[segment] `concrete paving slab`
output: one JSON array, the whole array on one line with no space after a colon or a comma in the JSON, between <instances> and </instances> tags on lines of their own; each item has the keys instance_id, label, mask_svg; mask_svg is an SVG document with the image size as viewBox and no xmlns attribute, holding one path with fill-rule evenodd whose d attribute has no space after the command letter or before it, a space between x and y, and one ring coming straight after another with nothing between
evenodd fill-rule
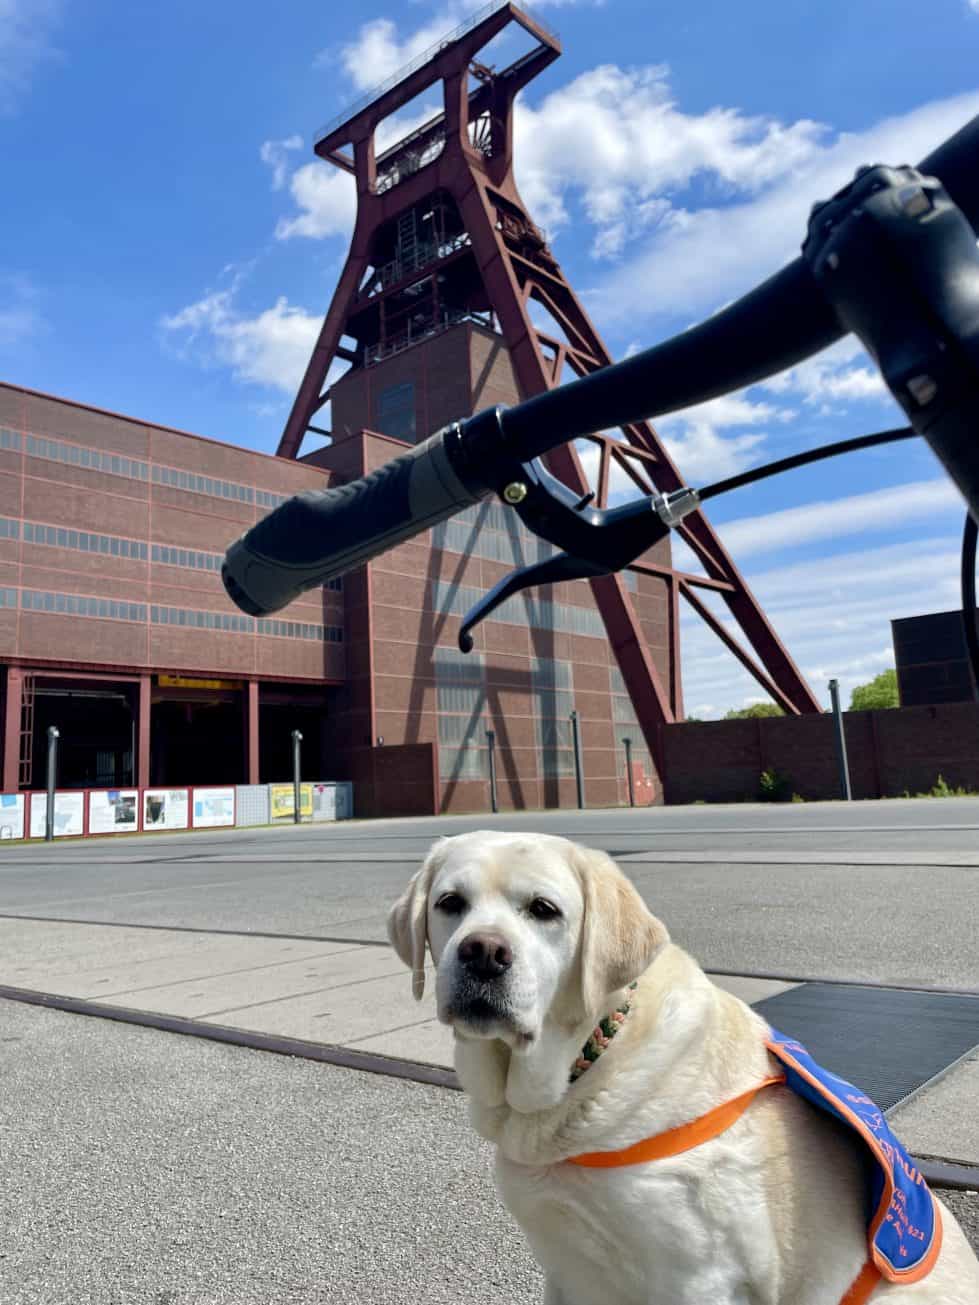
<instances>
[{"instance_id":1,"label":"concrete paving slab","mask_svg":"<svg viewBox=\"0 0 979 1305\"><path fill-rule=\"evenodd\" d=\"M408 977L402 966L398 973L383 975L373 979L363 978L323 991L279 1001L266 1001L247 1007L231 1009L200 1017L204 1023L213 1022L236 1028L311 1041L345 1045L352 1040L386 1032L435 1016L435 998L430 985L422 1001L416 1004L410 994Z\"/></svg>"},{"instance_id":2,"label":"concrete paving slab","mask_svg":"<svg viewBox=\"0 0 979 1305\"><path fill-rule=\"evenodd\" d=\"M906 1104L897 1106L888 1116L888 1121L908 1148L916 1155L934 1157L953 1157L960 1163L979 1166L979 1048L933 1085L924 1089Z\"/></svg>"},{"instance_id":3,"label":"concrete paving slab","mask_svg":"<svg viewBox=\"0 0 979 1305\"><path fill-rule=\"evenodd\" d=\"M733 994L750 1005L769 997L791 990L800 985L796 983L743 976L722 975L712 974L711 977L715 985Z\"/></svg>"},{"instance_id":4,"label":"concrete paving slab","mask_svg":"<svg viewBox=\"0 0 979 1305\"><path fill-rule=\"evenodd\" d=\"M0 964L3 981L42 989L46 983L68 981L103 985L105 980L124 986L152 984L183 973L216 974L245 965L271 964L305 955L320 956L351 947L349 942L319 942L220 934L126 928L97 924L51 923L40 921L22 921L14 929L10 921L0 922ZM72 995L90 995L73 989Z\"/></svg>"},{"instance_id":5,"label":"concrete paving slab","mask_svg":"<svg viewBox=\"0 0 979 1305\"><path fill-rule=\"evenodd\" d=\"M16 920L0 918L0 961L5 975L26 974L39 977L48 974L60 974L71 968L79 970L95 969L118 962L120 956L137 954L147 959L175 957L199 950L207 934L154 931L133 927L96 925L89 927L73 923Z\"/></svg>"},{"instance_id":6,"label":"concrete paving slab","mask_svg":"<svg viewBox=\"0 0 979 1305\"><path fill-rule=\"evenodd\" d=\"M270 964L248 964L248 947L240 947L238 968L209 977L199 975L158 985L109 991L98 988L95 999L136 1009L197 1018L326 993L337 987L349 988L385 975L401 974L405 969L396 958L375 948L334 946L332 952L312 953L303 957Z\"/></svg>"},{"instance_id":7,"label":"concrete paving slab","mask_svg":"<svg viewBox=\"0 0 979 1305\"><path fill-rule=\"evenodd\" d=\"M453 1036L450 1029L435 1019L429 1019L397 1029L366 1037L350 1039L347 1044L361 1051L370 1052L434 1066L453 1067Z\"/></svg>"}]
</instances>

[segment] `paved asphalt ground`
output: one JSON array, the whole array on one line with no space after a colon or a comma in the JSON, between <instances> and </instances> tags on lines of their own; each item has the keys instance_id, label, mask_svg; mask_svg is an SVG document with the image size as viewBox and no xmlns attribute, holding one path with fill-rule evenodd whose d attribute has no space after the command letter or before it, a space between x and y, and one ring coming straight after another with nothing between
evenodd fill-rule
<instances>
[{"instance_id":1,"label":"paved asphalt ground","mask_svg":"<svg viewBox=\"0 0 979 1305\"><path fill-rule=\"evenodd\" d=\"M209 1305L293 1302L535 1302L540 1280L518 1232L492 1193L487 1150L468 1130L462 1095L438 1088L0 1000L0 1302L4 1305ZM963 800L542 814L138 838L0 849L0 915L380 941L387 907L436 835L492 825L563 833L614 852L677 938L711 968L799 977L827 976L978 990L979 803ZM979 1248L979 1200L962 1193L948 1198Z\"/></svg>"},{"instance_id":2,"label":"paved asphalt ground","mask_svg":"<svg viewBox=\"0 0 979 1305\"><path fill-rule=\"evenodd\" d=\"M613 852L678 941L708 969L933 985L979 989L976 937L979 914L979 800L950 799L797 805L782 807L737 806L523 814L518 816L346 823L332 826L132 838L64 845L0 848L0 914L383 941L386 911L436 836L475 827L522 828L566 835Z\"/></svg>"}]
</instances>

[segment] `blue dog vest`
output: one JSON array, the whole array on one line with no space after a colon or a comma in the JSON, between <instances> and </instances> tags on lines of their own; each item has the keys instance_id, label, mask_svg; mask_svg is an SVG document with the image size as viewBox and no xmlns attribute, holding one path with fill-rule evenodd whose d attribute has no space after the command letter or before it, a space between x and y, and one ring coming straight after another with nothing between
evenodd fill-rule
<instances>
[{"instance_id":1,"label":"blue dog vest","mask_svg":"<svg viewBox=\"0 0 979 1305\"><path fill-rule=\"evenodd\" d=\"M942 1234L940 1211L920 1171L887 1124L880 1108L856 1087L817 1064L802 1044L772 1029L766 1046L784 1067L786 1085L805 1100L848 1127L860 1140L863 1151L869 1150L874 1161L868 1189L868 1248L871 1261L885 1279L894 1282L915 1282L927 1275L937 1258Z\"/></svg>"}]
</instances>

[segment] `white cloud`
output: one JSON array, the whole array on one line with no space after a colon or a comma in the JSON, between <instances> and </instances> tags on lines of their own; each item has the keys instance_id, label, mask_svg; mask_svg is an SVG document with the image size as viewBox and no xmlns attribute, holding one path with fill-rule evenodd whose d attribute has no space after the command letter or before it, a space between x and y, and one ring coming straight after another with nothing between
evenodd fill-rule
<instances>
[{"instance_id":1,"label":"white cloud","mask_svg":"<svg viewBox=\"0 0 979 1305\"><path fill-rule=\"evenodd\" d=\"M458 13L448 12L428 22L403 39L399 39L395 23L389 18L378 18L363 25L354 40L343 45L339 52L339 61L350 82L359 90L368 91L380 84L445 37L460 22ZM337 60L332 51L323 51L316 58L317 65L332 64Z\"/></svg>"},{"instance_id":2,"label":"white cloud","mask_svg":"<svg viewBox=\"0 0 979 1305\"><path fill-rule=\"evenodd\" d=\"M757 428L775 422L784 423L796 416L792 410L779 408L767 403L752 402L741 394L720 397L658 421L655 426L684 478L691 484L700 485L738 473L758 461L766 434ZM722 435L720 431L747 427L755 428L739 434Z\"/></svg>"},{"instance_id":3,"label":"white cloud","mask_svg":"<svg viewBox=\"0 0 979 1305\"><path fill-rule=\"evenodd\" d=\"M251 317L243 316L235 305L235 286L227 290L215 292L163 319L162 328L186 346L204 342L213 352L213 358L231 368L236 379L279 389L291 395L298 389L323 320L281 298L271 307Z\"/></svg>"},{"instance_id":4,"label":"white cloud","mask_svg":"<svg viewBox=\"0 0 979 1305\"><path fill-rule=\"evenodd\" d=\"M968 3L971 10L979 15L979 0L968 0Z\"/></svg>"},{"instance_id":5,"label":"white cloud","mask_svg":"<svg viewBox=\"0 0 979 1305\"><path fill-rule=\"evenodd\" d=\"M950 479L942 478L917 482L730 521L715 527L725 546L736 559L823 540L843 538L868 531L901 528L913 523L930 522L946 513L950 521L964 512L964 502Z\"/></svg>"},{"instance_id":6,"label":"white cloud","mask_svg":"<svg viewBox=\"0 0 979 1305\"><path fill-rule=\"evenodd\" d=\"M827 143L812 130L790 135L794 128L773 129L766 172L756 179L766 183L757 194L739 203L674 212L607 280L597 297L605 320L646 320L665 313L701 317L715 310L719 303L744 293L798 253L812 201L829 196L852 177L857 165L882 159L895 163L916 162L979 111L979 92L930 103L857 133L844 133ZM759 189L736 171L729 180L740 189ZM742 153L750 161L750 145Z\"/></svg>"},{"instance_id":7,"label":"white cloud","mask_svg":"<svg viewBox=\"0 0 979 1305\"><path fill-rule=\"evenodd\" d=\"M33 75L38 65L60 55L50 41L51 30L60 16L61 0L0 0L0 114L14 113L22 96L29 91Z\"/></svg>"},{"instance_id":8,"label":"white cloud","mask_svg":"<svg viewBox=\"0 0 979 1305\"><path fill-rule=\"evenodd\" d=\"M616 254L640 232L655 228L667 230L687 219L664 198L664 192L685 187L697 174L706 174L724 189L754 191L799 165L814 152L826 129L806 119L786 127L774 119L745 115L732 108L713 108L702 114L686 114L677 107L670 90L667 68L662 65L631 69L602 64L545 97L537 108L518 101L515 124L515 157L518 182L533 216L552 231L569 221L567 200L579 196L587 217L597 230L593 250L599 256Z\"/></svg>"},{"instance_id":9,"label":"white cloud","mask_svg":"<svg viewBox=\"0 0 979 1305\"><path fill-rule=\"evenodd\" d=\"M900 414L900 409L892 398L878 370L854 336L849 335L821 353L762 382L759 387L777 394L790 393L799 394L806 405L817 407L822 411L835 410L832 405L851 400L887 400L893 404L895 413Z\"/></svg>"},{"instance_id":10,"label":"white cloud","mask_svg":"<svg viewBox=\"0 0 979 1305\"><path fill-rule=\"evenodd\" d=\"M290 179L289 189L301 212L292 218L281 218L276 227L276 238L282 240L297 236L319 239L331 236L347 236L352 230L356 212L356 194L353 176L318 161L301 166Z\"/></svg>"},{"instance_id":11,"label":"white cloud","mask_svg":"<svg viewBox=\"0 0 979 1305\"><path fill-rule=\"evenodd\" d=\"M260 150L260 160L272 169L272 190L280 190L284 187L289 164L289 154L302 148L303 142L301 135L295 134L287 138L279 140L268 140L262 143Z\"/></svg>"}]
</instances>

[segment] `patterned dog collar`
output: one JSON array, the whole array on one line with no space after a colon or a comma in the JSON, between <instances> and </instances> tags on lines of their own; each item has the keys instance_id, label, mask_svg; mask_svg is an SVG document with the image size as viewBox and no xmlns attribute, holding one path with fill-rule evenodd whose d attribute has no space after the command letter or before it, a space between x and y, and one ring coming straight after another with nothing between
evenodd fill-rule
<instances>
[{"instance_id":1,"label":"patterned dog collar","mask_svg":"<svg viewBox=\"0 0 979 1305\"><path fill-rule=\"evenodd\" d=\"M592 1033L570 1071L569 1081L574 1082L597 1060L624 1022L631 1007L631 995L638 986L638 980L629 985L627 991L628 995L620 1006L608 1015L604 1017Z\"/></svg>"}]
</instances>

